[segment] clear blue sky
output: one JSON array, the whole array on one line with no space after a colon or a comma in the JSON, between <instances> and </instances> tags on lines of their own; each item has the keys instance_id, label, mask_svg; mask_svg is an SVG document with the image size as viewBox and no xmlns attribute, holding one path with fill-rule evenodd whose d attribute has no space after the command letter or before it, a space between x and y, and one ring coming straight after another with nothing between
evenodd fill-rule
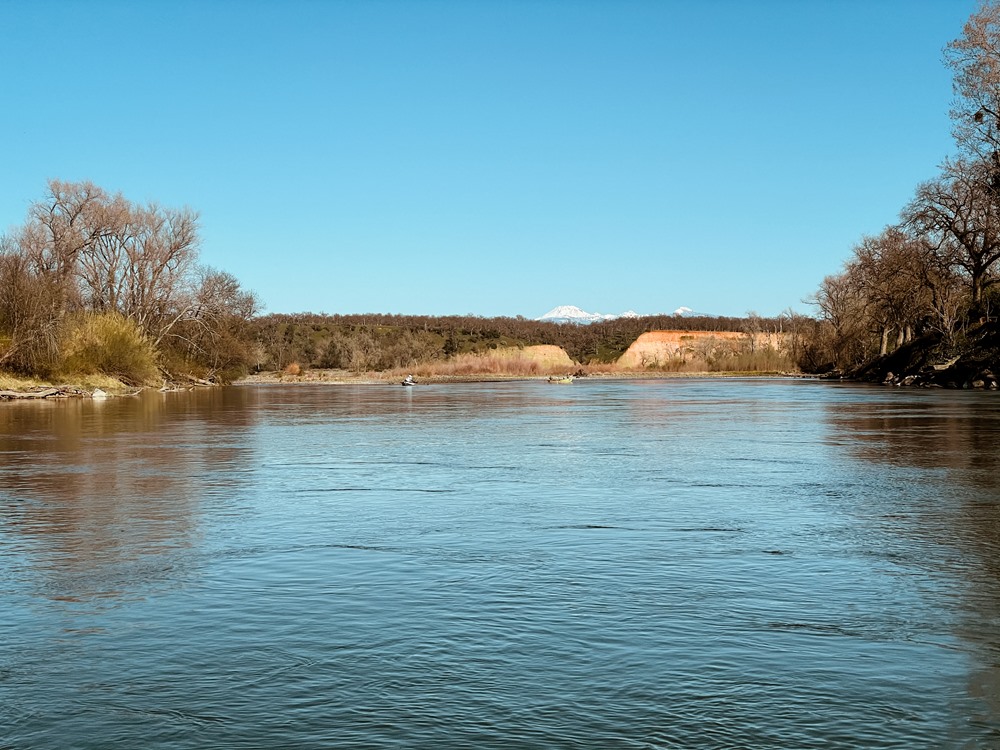
<instances>
[{"instance_id":1,"label":"clear blue sky","mask_svg":"<svg viewBox=\"0 0 1000 750\"><path fill-rule=\"evenodd\" d=\"M974 0L409 0L89 2L0 0L0 232L23 222L29 203L42 197L47 179L89 180L136 201L191 207L201 213L204 263L233 273L274 312L465 314L537 317L558 304L573 304L591 312L651 314L684 306L724 316L812 309L803 303L827 274L837 272L859 238L892 223L917 186L953 149L947 116L952 84L940 53L976 7Z\"/></svg>"}]
</instances>

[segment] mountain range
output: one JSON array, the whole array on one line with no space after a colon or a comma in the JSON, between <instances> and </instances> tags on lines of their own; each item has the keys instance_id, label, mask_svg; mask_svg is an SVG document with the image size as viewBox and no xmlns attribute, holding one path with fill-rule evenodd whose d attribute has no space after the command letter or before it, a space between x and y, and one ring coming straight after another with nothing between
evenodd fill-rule
<instances>
[{"instance_id":1,"label":"mountain range","mask_svg":"<svg viewBox=\"0 0 1000 750\"><path fill-rule=\"evenodd\" d=\"M586 324L623 318L636 318L641 316L632 310L617 314L590 313L571 305L563 305L554 308L536 320L557 323L565 323ZM700 316L700 313L696 313L690 308L681 306L671 314L679 316L688 317Z\"/></svg>"}]
</instances>

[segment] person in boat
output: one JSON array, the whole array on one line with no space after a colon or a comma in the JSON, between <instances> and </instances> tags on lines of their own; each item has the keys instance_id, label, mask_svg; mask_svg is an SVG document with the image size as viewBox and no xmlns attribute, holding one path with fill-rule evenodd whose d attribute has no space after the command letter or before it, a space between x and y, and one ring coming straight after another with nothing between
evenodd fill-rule
<instances>
[{"instance_id":1,"label":"person in boat","mask_svg":"<svg viewBox=\"0 0 1000 750\"><path fill-rule=\"evenodd\" d=\"M414 375L410 374L402 381L402 385L415 385Z\"/></svg>"}]
</instances>

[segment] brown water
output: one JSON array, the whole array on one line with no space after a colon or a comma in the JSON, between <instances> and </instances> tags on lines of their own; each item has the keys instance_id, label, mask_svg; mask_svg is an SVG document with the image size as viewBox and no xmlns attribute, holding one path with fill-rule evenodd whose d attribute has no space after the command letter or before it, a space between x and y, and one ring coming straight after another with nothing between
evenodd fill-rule
<instances>
[{"instance_id":1,"label":"brown water","mask_svg":"<svg viewBox=\"0 0 1000 750\"><path fill-rule=\"evenodd\" d=\"M582 380L561 388L538 382L441 386L246 387L111 400L0 404L0 748L727 748L1000 748L1000 395L871 388L789 380L687 380L616 382Z\"/></svg>"}]
</instances>

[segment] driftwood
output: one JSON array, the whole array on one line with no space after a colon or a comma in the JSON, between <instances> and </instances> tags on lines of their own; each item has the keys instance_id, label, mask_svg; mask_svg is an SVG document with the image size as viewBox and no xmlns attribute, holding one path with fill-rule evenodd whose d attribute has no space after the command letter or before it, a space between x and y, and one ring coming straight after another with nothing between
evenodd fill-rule
<instances>
[{"instance_id":1,"label":"driftwood","mask_svg":"<svg viewBox=\"0 0 1000 750\"><path fill-rule=\"evenodd\" d=\"M10 390L0 390L0 399L42 399L50 397L57 397L69 395L63 389L55 388L51 388L38 391L30 391L22 392Z\"/></svg>"},{"instance_id":2,"label":"driftwood","mask_svg":"<svg viewBox=\"0 0 1000 750\"><path fill-rule=\"evenodd\" d=\"M64 386L62 387L52 387L26 391L0 390L0 401L31 399L35 400L44 399L87 398L104 399L111 395L99 388L91 392L74 387ZM126 395L135 396L141 391L137 390Z\"/></svg>"},{"instance_id":3,"label":"driftwood","mask_svg":"<svg viewBox=\"0 0 1000 750\"><path fill-rule=\"evenodd\" d=\"M194 376L190 374L184 374L182 377L197 385L209 387L214 387L218 384L208 380L202 379Z\"/></svg>"}]
</instances>

